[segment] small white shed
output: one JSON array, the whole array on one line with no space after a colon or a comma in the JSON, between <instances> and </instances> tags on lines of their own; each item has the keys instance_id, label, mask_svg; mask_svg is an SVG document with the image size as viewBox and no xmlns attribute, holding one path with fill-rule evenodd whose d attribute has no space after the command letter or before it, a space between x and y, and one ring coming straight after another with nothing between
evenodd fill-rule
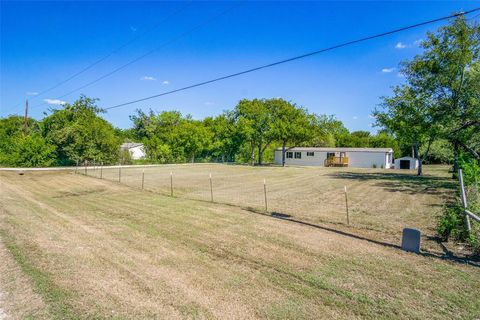
<instances>
[{"instance_id":1,"label":"small white shed","mask_svg":"<svg viewBox=\"0 0 480 320\"><path fill-rule=\"evenodd\" d=\"M411 157L407 157L409 156L400 158L394 160L394 165L395 169L401 169L414 170L418 169L418 163L419 165L418 159Z\"/></svg>"}]
</instances>

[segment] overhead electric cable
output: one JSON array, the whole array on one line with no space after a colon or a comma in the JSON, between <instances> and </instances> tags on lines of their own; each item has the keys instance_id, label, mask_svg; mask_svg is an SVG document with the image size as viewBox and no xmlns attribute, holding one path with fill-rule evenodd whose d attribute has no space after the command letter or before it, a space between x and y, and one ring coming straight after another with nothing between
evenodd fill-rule
<instances>
[{"instance_id":1,"label":"overhead electric cable","mask_svg":"<svg viewBox=\"0 0 480 320\"><path fill-rule=\"evenodd\" d=\"M54 99L60 99L94 84L135 63L144 58L152 54L162 48L183 38L198 30L207 25L213 22L217 19L229 12L243 2L239 2L232 6L209 18L192 28L165 42L153 49L130 61L101 76L95 79L60 96ZM34 108L44 105L45 104L37 105Z\"/></svg>"},{"instance_id":2,"label":"overhead electric cable","mask_svg":"<svg viewBox=\"0 0 480 320\"><path fill-rule=\"evenodd\" d=\"M35 99L42 95L55 89L87 71L110 57L124 48L138 40L145 35L156 29L173 17L184 11L188 7L192 4L192 0L189 0L187 4L176 10L154 25L146 30L142 32L133 38L119 46L104 56L95 61L87 66L51 87L44 90L38 93L34 96L30 98L30 101ZM17 108L20 104L20 103L11 108L12 109Z\"/></svg>"},{"instance_id":3,"label":"overhead electric cable","mask_svg":"<svg viewBox=\"0 0 480 320\"><path fill-rule=\"evenodd\" d=\"M469 14L480 10L480 7L463 12L457 13L447 16L426 21L403 27L389 31L377 34L346 42L322 49L300 55L286 59L249 69L209 80L191 85L165 92L127 102L105 108L105 110L109 110L159 97L190 89L226 79L235 77L256 71L267 68L290 62L329 51L378 38L426 25L463 15Z\"/></svg>"}]
</instances>

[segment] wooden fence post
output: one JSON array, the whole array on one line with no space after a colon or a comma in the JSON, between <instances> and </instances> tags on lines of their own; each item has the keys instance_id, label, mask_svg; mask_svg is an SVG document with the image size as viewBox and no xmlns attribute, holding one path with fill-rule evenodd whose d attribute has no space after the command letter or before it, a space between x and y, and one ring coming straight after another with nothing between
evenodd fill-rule
<instances>
[{"instance_id":1,"label":"wooden fence post","mask_svg":"<svg viewBox=\"0 0 480 320\"><path fill-rule=\"evenodd\" d=\"M348 203L347 188L345 184L344 188L345 198L346 209L347 225L349 225L349 212Z\"/></svg>"},{"instance_id":2,"label":"wooden fence post","mask_svg":"<svg viewBox=\"0 0 480 320\"><path fill-rule=\"evenodd\" d=\"M170 172L170 192L172 198L173 196L173 172Z\"/></svg>"},{"instance_id":3,"label":"wooden fence post","mask_svg":"<svg viewBox=\"0 0 480 320\"><path fill-rule=\"evenodd\" d=\"M463 174L462 169L459 169L458 172L460 182L461 192L461 198L464 209L465 210L469 209L468 208L467 198L466 195L463 178ZM465 213L465 221L468 232L471 232L471 225L470 218L467 213L466 215Z\"/></svg>"},{"instance_id":4,"label":"wooden fence post","mask_svg":"<svg viewBox=\"0 0 480 320\"><path fill-rule=\"evenodd\" d=\"M103 162L101 162L100 173L100 179L103 179Z\"/></svg>"},{"instance_id":5,"label":"wooden fence post","mask_svg":"<svg viewBox=\"0 0 480 320\"><path fill-rule=\"evenodd\" d=\"M78 162L79 162L77 158L76 163L75 174L77 174L78 170Z\"/></svg>"},{"instance_id":6,"label":"wooden fence post","mask_svg":"<svg viewBox=\"0 0 480 320\"><path fill-rule=\"evenodd\" d=\"M120 184L121 180L121 165L119 165L118 177L118 181Z\"/></svg>"},{"instance_id":7,"label":"wooden fence post","mask_svg":"<svg viewBox=\"0 0 480 320\"><path fill-rule=\"evenodd\" d=\"M210 188L211 198L211 202L215 201L213 199L213 190L212 179L212 175L210 172L209 176Z\"/></svg>"},{"instance_id":8,"label":"wooden fence post","mask_svg":"<svg viewBox=\"0 0 480 320\"><path fill-rule=\"evenodd\" d=\"M87 175L87 162L85 159L84 166L84 174Z\"/></svg>"},{"instance_id":9,"label":"wooden fence post","mask_svg":"<svg viewBox=\"0 0 480 320\"><path fill-rule=\"evenodd\" d=\"M143 169L142 174L142 183L141 188L143 191L144 187L144 183L145 169Z\"/></svg>"},{"instance_id":10,"label":"wooden fence post","mask_svg":"<svg viewBox=\"0 0 480 320\"><path fill-rule=\"evenodd\" d=\"M267 197L267 192L266 181L265 177L263 182L264 186L264 192L265 208L265 212L268 212Z\"/></svg>"}]
</instances>

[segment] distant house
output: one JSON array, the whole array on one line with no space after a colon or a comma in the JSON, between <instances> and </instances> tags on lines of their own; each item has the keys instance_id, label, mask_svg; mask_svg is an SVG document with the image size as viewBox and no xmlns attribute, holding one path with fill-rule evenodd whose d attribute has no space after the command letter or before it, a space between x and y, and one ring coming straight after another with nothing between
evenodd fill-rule
<instances>
[{"instance_id":1,"label":"distant house","mask_svg":"<svg viewBox=\"0 0 480 320\"><path fill-rule=\"evenodd\" d=\"M144 145L140 143L129 142L127 143L123 143L120 147L121 151L127 151L130 153L131 157L133 160L144 159L145 157L145 152Z\"/></svg>"},{"instance_id":2,"label":"distant house","mask_svg":"<svg viewBox=\"0 0 480 320\"><path fill-rule=\"evenodd\" d=\"M404 157L396 159L395 160L395 169L401 169L414 170L418 169L418 163L419 165L418 159L411 157L406 156L408 157Z\"/></svg>"},{"instance_id":3,"label":"distant house","mask_svg":"<svg viewBox=\"0 0 480 320\"><path fill-rule=\"evenodd\" d=\"M370 168L389 168L393 167L393 149L389 148L327 148L305 147L288 148L285 155L285 165L317 166L327 166ZM282 148L275 149L275 164L282 164Z\"/></svg>"}]
</instances>

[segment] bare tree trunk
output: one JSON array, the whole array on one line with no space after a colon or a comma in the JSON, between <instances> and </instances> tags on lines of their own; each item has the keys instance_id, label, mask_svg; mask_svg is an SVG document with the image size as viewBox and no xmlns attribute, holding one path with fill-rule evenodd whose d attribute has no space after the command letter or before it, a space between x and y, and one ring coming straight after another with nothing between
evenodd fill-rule
<instances>
[{"instance_id":1,"label":"bare tree trunk","mask_svg":"<svg viewBox=\"0 0 480 320\"><path fill-rule=\"evenodd\" d=\"M459 167L458 161L459 151L459 147L457 142L454 142L453 147L454 155L453 168L453 172L452 177L455 178L456 178Z\"/></svg>"},{"instance_id":2,"label":"bare tree trunk","mask_svg":"<svg viewBox=\"0 0 480 320\"><path fill-rule=\"evenodd\" d=\"M260 145L258 147L258 164L261 165L262 165L263 150L262 149Z\"/></svg>"},{"instance_id":3,"label":"bare tree trunk","mask_svg":"<svg viewBox=\"0 0 480 320\"><path fill-rule=\"evenodd\" d=\"M251 144L251 165L254 166L255 162L255 151L253 141Z\"/></svg>"},{"instance_id":4,"label":"bare tree trunk","mask_svg":"<svg viewBox=\"0 0 480 320\"><path fill-rule=\"evenodd\" d=\"M420 176L422 175L422 160L420 156L419 151L418 143L415 143L414 148L414 150L415 158L419 160L418 161L417 175Z\"/></svg>"}]
</instances>

